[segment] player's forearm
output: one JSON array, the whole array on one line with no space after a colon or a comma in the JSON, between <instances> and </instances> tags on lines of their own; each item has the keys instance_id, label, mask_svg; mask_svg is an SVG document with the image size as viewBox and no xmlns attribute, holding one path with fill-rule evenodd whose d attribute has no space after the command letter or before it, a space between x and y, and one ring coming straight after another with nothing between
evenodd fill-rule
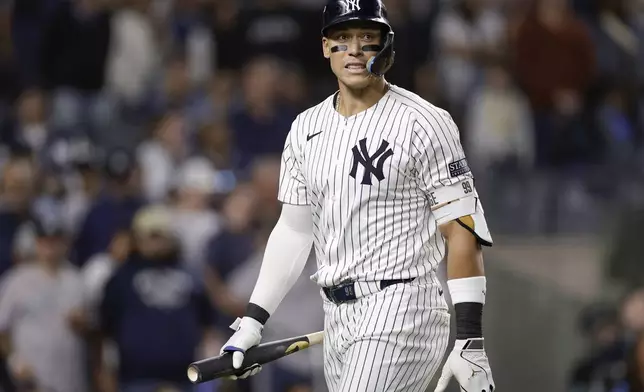
<instances>
[{"instance_id":1,"label":"player's forearm","mask_svg":"<svg viewBox=\"0 0 644 392\"><path fill-rule=\"evenodd\" d=\"M486 292L486 284L481 247L476 237L463 227L455 220L443 226L441 230L447 241L447 272L449 292L454 306L457 330L456 339L478 338L482 336L482 315Z\"/></svg>"},{"instance_id":2,"label":"player's forearm","mask_svg":"<svg viewBox=\"0 0 644 392\"><path fill-rule=\"evenodd\" d=\"M260 272L253 292L251 296L246 316L253 317L263 324L276 309L301 274L310 254L313 238L309 206L297 206L285 205L279 220L268 239Z\"/></svg>"}]
</instances>

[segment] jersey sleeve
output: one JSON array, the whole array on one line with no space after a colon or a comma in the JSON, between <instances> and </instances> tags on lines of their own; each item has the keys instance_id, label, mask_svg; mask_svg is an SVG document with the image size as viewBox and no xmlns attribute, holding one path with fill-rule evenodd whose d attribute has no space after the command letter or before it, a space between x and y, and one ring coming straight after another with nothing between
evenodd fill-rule
<instances>
[{"instance_id":1,"label":"jersey sleeve","mask_svg":"<svg viewBox=\"0 0 644 392\"><path fill-rule=\"evenodd\" d=\"M306 183L302 168L302 158L300 146L298 141L300 132L299 125L299 116L293 123L290 131L287 136L281 158L280 177L278 195L278 200L286 204L301 205L310 205Z\"/></svg>"},{"instance_id":2,"label":"jersey sleeve","mask_svg":"<svg viewBox=\"0 0 644 392\"><path fill-rule=\"evenodd\" d=\"M473 234L482 245L492 246L493 241L486 222L483 209L474 186L474 180L461 144L458 129L451 116L445 111L440 109L420 114L416 122L412 142L412 149L416 165L416 169L419 186L426 195L438 225L450 221L455 221Z\"/></svg>"},{"instance_id":3,"label":"jersey sleeve","mask_svg":"<svg viewBox=\"0 0 644 392\"><path fill-rule=\"evenodd\" d=\"M419 111L414 126L411 147L414 158L419 185L424 192L429 194L446 187L450 187L467 180L471 183L473 179L460 139L458 128L449 113L440 109L430 111Z\"/></svg>"}]
</instances>

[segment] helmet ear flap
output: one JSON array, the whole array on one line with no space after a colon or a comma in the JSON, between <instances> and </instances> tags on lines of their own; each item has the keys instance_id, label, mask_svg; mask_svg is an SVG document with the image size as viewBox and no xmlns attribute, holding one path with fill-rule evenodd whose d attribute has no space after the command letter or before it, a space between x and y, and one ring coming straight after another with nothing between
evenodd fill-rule
<instances>
[{"instance_id":1,"label":"helmet ear flap","mask_svg":"<svg viewBox=\"0 0 644 392\"><path fill-rule=\"evenodd\" d=\"M367 70L372 73L378 76L382 76L390 69L394 62L395 55L394 44L394 32L389 31L387 34L385 42L382 50L369 60L367 64Z\"/></svg>"}]
</instances>

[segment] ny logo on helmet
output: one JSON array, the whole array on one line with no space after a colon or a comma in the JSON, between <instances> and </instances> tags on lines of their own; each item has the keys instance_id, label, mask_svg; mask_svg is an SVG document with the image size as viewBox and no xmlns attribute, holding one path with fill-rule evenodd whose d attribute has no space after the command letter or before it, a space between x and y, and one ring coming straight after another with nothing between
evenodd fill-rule
<instances>
[{"instance_id":1,"label":"ny logo on helmet","mask_svg":"<svg viewBox=\"0 0 644 392\"><path fill-rule=\"evenodd\" d=\"M339 1L339 6L343 9L341 10L342 14L359 11L361 10L360 4L360 0L343 0Z\"/></svg>"}]
</instances>

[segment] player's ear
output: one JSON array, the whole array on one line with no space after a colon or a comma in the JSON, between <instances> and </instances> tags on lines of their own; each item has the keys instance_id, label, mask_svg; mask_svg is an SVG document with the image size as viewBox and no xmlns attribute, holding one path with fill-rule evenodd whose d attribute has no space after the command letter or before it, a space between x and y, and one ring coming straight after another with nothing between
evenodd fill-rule
<instances>
[{"instance_id":1,"label":"player's ear","mask_svg":"<svg viewBox=\"0 0 644 392\"><path fill-rule=\"evenodd\" d=\"M331 52L330 49L330 41L325 37L323 37L322 40L322 44L323 54L326 59L329 59L330 57Z\"/></svg>"}]
</instances>

